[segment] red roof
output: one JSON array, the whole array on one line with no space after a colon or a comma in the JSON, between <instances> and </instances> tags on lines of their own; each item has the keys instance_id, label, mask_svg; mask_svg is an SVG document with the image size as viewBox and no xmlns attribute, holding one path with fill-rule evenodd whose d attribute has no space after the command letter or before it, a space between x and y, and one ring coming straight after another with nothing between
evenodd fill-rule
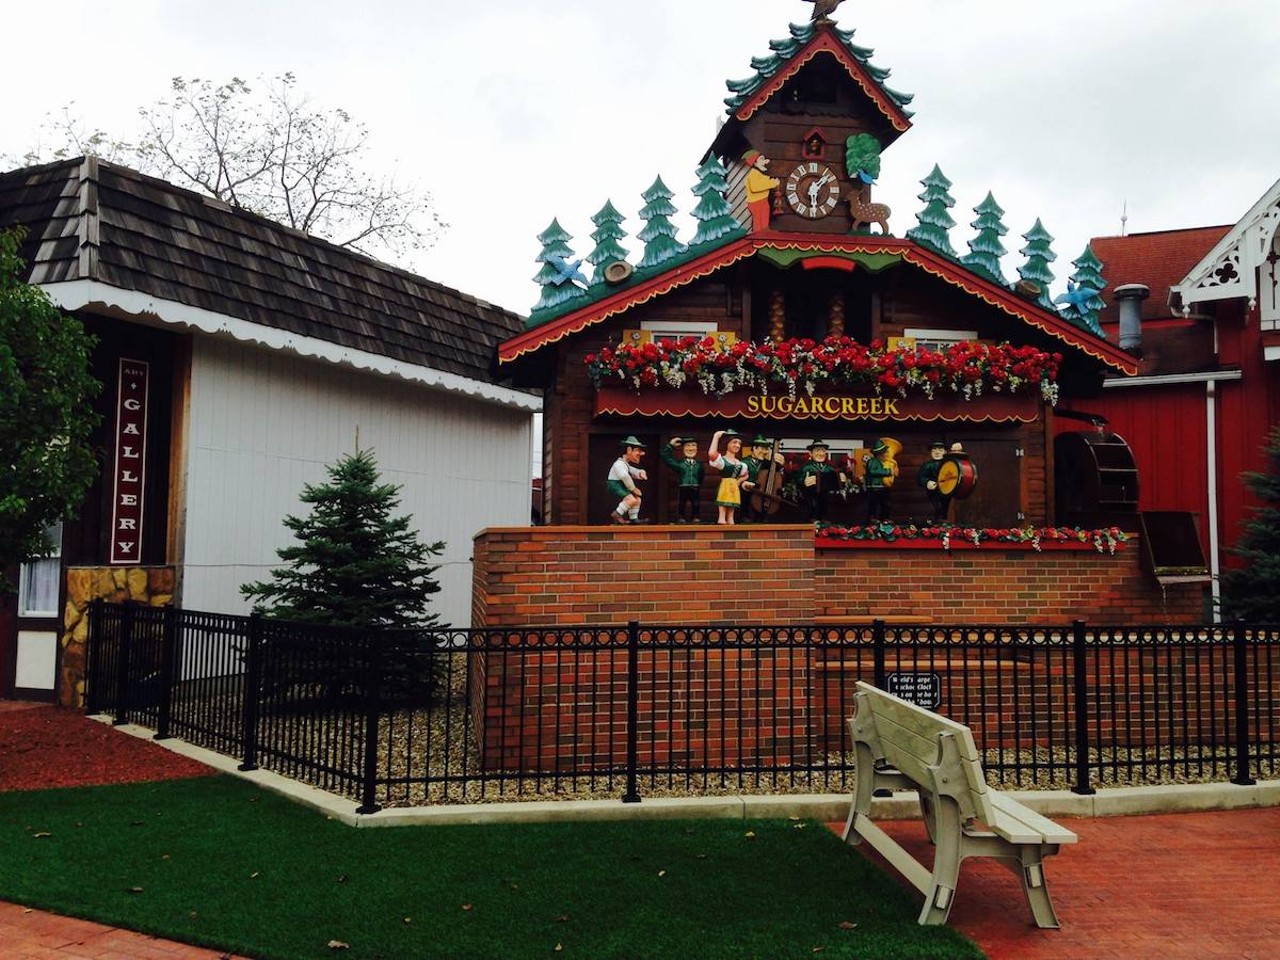
<instances>
[{"instance_id":1,"label":"red roof","mask_svg":"<svg viewBox=\"0 0 1280 960\"><path fill-rule=\"evenodd\" d=\"M1234 225L1227 225L1094 238L1091 242L1093 252L1103 264L1102 272L1108 284L1103 297L1109 302L1098 318L1102 324L1118 324L1118 308L1113 293L1117 286L1134 283L1146 284L1150 289L1150 296L1142 304L1142 320L1170 319L1171 313L1167 304L1169 289L1182 281L1187 274Z\"/></svg>"}]
</instances>

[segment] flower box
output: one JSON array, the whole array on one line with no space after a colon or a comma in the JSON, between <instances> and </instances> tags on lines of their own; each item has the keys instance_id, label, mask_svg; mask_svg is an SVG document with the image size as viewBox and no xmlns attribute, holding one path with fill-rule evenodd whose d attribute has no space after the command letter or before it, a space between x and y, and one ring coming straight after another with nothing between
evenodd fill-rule
<instances>
[{"instance_id":1,"label":"flower box","mask_svg":"<svg viewBox=\"0 0 1280 960\"><path fill-rule=\"evenodd\" d=\"M816 528L814 548L830 550L856 549L1020 551L1090 551L1112 555L1129 536L1118 528L1087 529L1067 527L977 528L948 525L935 527L900 526L888 522L874 525L847 527L832 525Z\"/></svg>"}]
</instances>

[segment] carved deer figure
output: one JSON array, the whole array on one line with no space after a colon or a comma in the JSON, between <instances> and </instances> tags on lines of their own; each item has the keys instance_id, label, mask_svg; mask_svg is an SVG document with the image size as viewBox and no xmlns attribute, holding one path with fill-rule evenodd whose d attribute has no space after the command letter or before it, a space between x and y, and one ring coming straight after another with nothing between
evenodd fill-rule
<instances>
[{"instance_id":1,"label":"carved deer figure","mask_svg":"<svg viewBox=\"0 0 1280 960\"><path fill-rule=\"evenodd\" d=\"M850 193L848 202L852 219L851 232L856 232L865 225L868 229L872 223L876 224L880 227L881 235L889 236L888 221L891 211L888 205L880 203L872 203L865 200L862 192L854 190Z\"/></svg>"}]
</instances>

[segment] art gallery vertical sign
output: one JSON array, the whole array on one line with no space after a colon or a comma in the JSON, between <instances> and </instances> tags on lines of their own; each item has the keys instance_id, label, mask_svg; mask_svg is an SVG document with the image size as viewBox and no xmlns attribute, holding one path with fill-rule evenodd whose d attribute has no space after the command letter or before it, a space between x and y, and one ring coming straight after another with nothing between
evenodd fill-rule
<instances>
[{"instance_id":1,"label":"art gallery vertical sign","mask_svg":"<svg viewBox=\"0 0 1280 960\"><path fill-rule=\"evenodd\" d=\"M147 438L147 407L149 366L146 362L122 358L119 362L118 393L116 408L116 427L110 564L140 564L142 560L144 485Z\"/></svg>"}]
</instances>

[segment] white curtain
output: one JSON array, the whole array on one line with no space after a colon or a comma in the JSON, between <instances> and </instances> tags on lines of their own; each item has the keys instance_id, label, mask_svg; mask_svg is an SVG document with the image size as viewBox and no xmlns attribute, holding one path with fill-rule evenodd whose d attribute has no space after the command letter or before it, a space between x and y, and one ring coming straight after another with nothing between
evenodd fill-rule
<instances>
[{"instance_id":1,"label":"white curtain","mask_svg":"<svg viewBox=\"0 0 1280 960\"><path fill-rule=\"evenodd\" d=\"M62 524L58 523L46 529L45 535L52 547L52 555L25 563L21 566L20 577L19 616L49 615L56 616L58 612L61 560Z\"/></svg>"}]
</instances>

